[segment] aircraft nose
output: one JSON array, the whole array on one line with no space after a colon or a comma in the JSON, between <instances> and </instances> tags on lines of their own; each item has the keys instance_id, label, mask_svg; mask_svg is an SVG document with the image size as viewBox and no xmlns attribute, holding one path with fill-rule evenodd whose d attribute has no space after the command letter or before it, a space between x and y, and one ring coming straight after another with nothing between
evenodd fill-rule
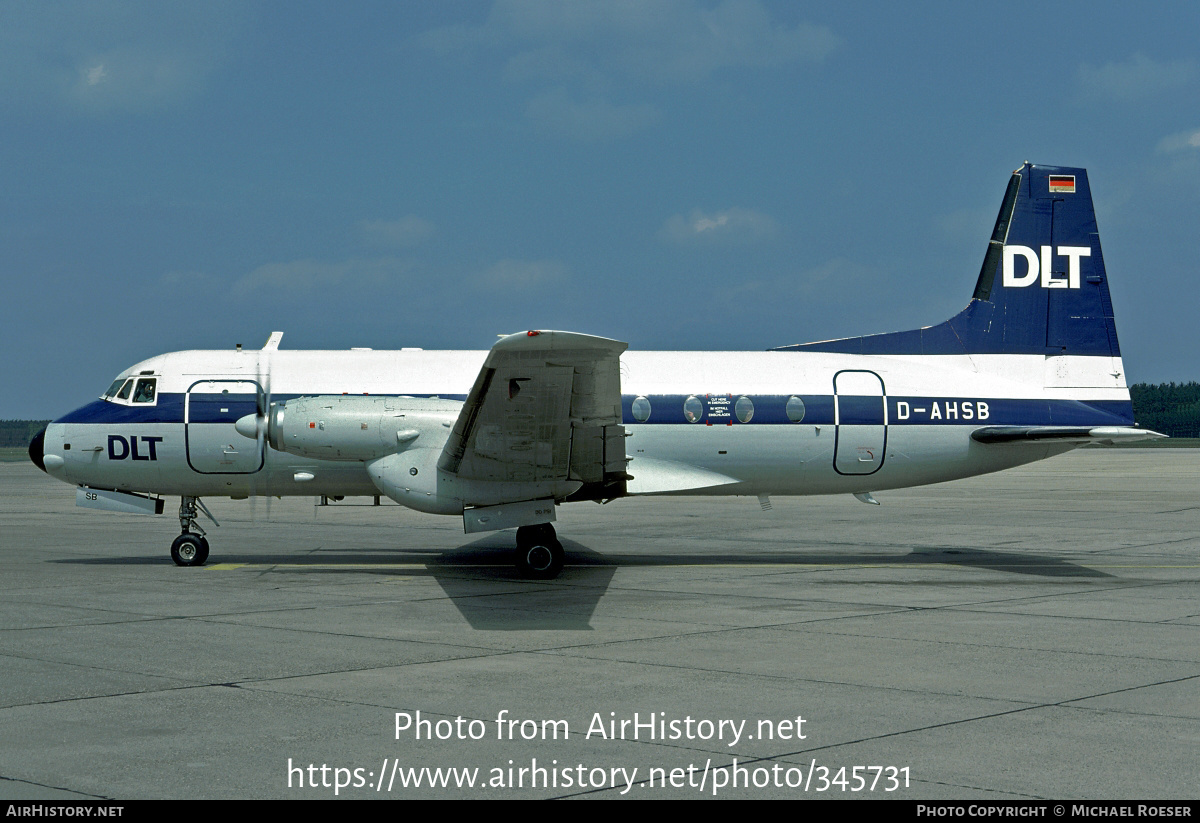
<instances>
[{"instance_id":1,"label":"aircraft nose","mask_svg":"<svg viewBox=\"0 0 1200 823\"><path fill-rule=\"evenodd\" d=\"M46 469L44 458L44 445L46 430L44 427L34 437L31 441L29 447L29 455L32 462L45 473Z\"/></svg>"}]
</instances>

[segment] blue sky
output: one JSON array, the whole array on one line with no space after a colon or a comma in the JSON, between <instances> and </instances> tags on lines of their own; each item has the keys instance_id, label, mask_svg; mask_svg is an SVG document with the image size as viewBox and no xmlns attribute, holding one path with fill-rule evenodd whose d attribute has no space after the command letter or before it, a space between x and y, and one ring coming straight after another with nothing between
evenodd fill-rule
<instances>
[{"instance_id":1,"label":"blue sky","mask_svg":"<svg viewBox=\"0 0 1200 823\"><path fill-rule=\"evenodd\" d=\"M588 0L579 2L285 3L0 2L0 343L3 347L0 418L57 416L99 394L121 368L164 350L261 345L271 330L284 330L284 348L488 348L497 334L529 328L560 328L620 338L638 349L747 349L933 324L968 302L1009 172L1027 160L1089 169L1129 381L1196 380L1196 230L1200 222L1200 6L1194 3L808 4L762 0Z\"/></svg>"}]
</instances>

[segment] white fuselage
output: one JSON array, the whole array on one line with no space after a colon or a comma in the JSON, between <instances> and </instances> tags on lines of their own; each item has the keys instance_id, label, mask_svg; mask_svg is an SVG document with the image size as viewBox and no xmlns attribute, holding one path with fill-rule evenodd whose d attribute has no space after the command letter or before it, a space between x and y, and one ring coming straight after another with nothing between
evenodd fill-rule
<instances>
[{"instance_id":1,"label":"white fuselage","mask_svg":"<svg viewBox=\"0 0 1200 823\"><path fill-rule=\"evenodd\" d=\"M856 355L801 352L630 352L621 356L621 381L631 493L638 493L639 461L668 461L737 481L667 492L695 494L759 494L792 495L856 493L939 482L1007 468L1069 450L1073 443L1011 443L999 448L973 441L970 433L983 426L1129 425L1129 399L1119 358L1024 355ZM251 495L378 495L363 462L318 460L277 451L235 432L234 422L255 410L255 392L269 386L271 400L317 395L351 395L433 397L463 401L488 354L481 351L263 351L188 351L157 356L131 367L122 376L153 375L158 386L152 403L111 397L93 402L49 425L44 442L48 472L65 482L97 488L168 495L245 497Z\"/></svg>"}]
</instances>

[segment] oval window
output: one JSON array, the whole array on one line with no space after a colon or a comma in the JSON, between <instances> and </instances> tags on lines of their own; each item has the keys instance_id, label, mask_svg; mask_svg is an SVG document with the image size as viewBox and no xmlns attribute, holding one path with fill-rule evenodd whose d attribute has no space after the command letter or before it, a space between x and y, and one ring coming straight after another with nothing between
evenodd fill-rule
<instances>
[{"instance_id":1,"label":"oval window","mask_svg":"<svg viewBox=\"0 0 1200 823\"><path fill-rule=\"evenodd\" d=\"M734 409L737 419L742 423L748 423L752 419L754 412L754 405L750 398L746 396L741 396L735 403Z\"/></svg>"},{"instance_id":2,"label":"oval window","mask_svg":"<svg viewBox=\"0 0 1200 823\"><path fill-rule=\"evenodd\" d=\"M802 399L797 396L791 396L786 403L785 411L789 420L797 423L802 421L805 415L805 405Z\"/></svg>"},{"instance_id":3,"label":"oval window","mask_svg":"<svg viewBox=\"0 0 1200 823\"><path fill-rule=\"evenodd\" d=\"M693 395L687 398L684 404L684 415L688 422L693 423L698 422L703 416L703 405L699 398Z\"/></svg>"},{"instance_id":4,"label":"oval window","mask_svg":"<svg viewBox=\"0 0 1200 823\"><path fill-rule=\"evenodd\" d=\"M651 405L648 399L643 396L639 396L632 402L632 415L637 422L646 422L651 414Z\"/></svg>"}]
</instances>

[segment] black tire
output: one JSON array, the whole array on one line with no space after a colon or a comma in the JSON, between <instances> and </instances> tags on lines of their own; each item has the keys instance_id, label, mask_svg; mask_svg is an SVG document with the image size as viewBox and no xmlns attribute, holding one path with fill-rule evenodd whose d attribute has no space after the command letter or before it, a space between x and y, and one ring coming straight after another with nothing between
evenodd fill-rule
<instances>
[{"instance_id":1,"label":"black tire","mask_svg":"<svg viewBox=\"0 0 1200 823\"><path fill-rule=\"evenodd\" d=\"M547 580L556 578L562 571L564 564L564 551L560 542L555 539L548 540L530 540L527 545L519 545L515 554L515 565L522 576L532 579Z\"/></svg>"},{"instance_id":2,"label":"black tire","mask_svg":"<svg viewBox=\"0 0 1200 823\"><path fill-rule=\"evenodd\" d=\"M202 565L207 559L209 552L208 541L202 536L190 533L184 533L175 539L171 547L171 556L176 565L185 567Z\"/></svg>"},{"instance_id":3,"label":"black tire","mask_svg":"<svg viewBox=\"0 0 1200 823\"><path fill-rule=\"evenodd\" d=\"M556 533L552 524L545 523L536 525L518 527L516 535L516 541L518 548L528 548L539 542L556 542Z\"/></svg>"}]
</instances>

